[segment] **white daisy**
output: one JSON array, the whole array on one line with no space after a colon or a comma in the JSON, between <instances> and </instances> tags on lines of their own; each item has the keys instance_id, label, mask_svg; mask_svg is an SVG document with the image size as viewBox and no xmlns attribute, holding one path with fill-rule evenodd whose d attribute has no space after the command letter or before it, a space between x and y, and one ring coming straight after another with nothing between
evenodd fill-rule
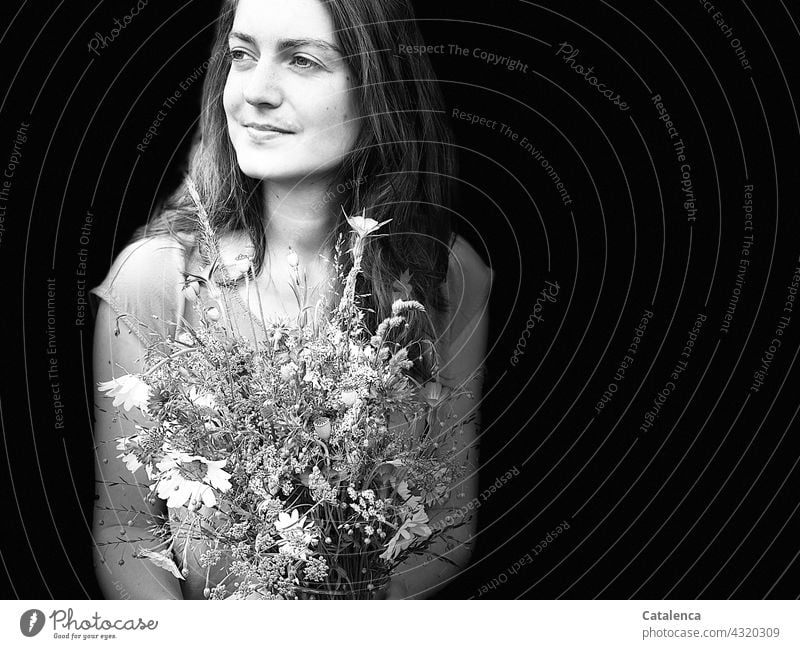
<instances>
[{"instance_id":1,"label":"white daisy","mask_svg":"<svg viewBox=\"0 0 800 649\"><path fill-rule=\"evenodd\" d=\"M298 510L294 509L291 515L285 512L281 512L274 524L280 538L277 542L279 546L279 552L297 559L307 559L309 552L309 545L317 540L312 523L306 521L306 516L300 517Z\"/></svg>"},{"instance_id":2,"label":"white daisy","mask_svg":"<svg viewBox=\"0 0 800 649\"><path fill-rule=\"evenodd\" d=\"M201 392L197 390L196 386L192 386L189 391L188 398L196 407L205 408L210 408L212 409L216 407L216 399L213 394L206 392Z\"/></svg>"},{"instance_id":3,"label":"white daisy","mask_svg":"<svg viewBox=\"0 0 800 649\"><path fill-rule=\"evenodd\" d=\"M195 506L200 503L210 508L215 507L217 503L213 490L206 484L185 478L177 471L162 478L157 485L157 495L166 501L167 507L174 508L181 507L186 505Z\"/></svg>"},{"instance_id":4,"label":"white daisy","mask_svg":"<svg viewBox=\"0 0 800 649\"><path fill-rule=\"evenodd\" d=\"M149 396L149 386L136 375L127 374L113 380L98 383L98 390L108 392L108 397L114 397L113 406L118 406L122 403L125 410L129 411L133 406L145 412Z\"/></svg>"},{"instance_id":5,"label":"white daisy","mask_svg":"<svg viewBox=\"0 0 800 649\"><path fill-rule=\"evenodd\" d=\"M192 456L186 453L174 453L158 463L157 467L163 474L157 486L157 493L160 498L167 500L167 507L180 507L188 504L195 505L201 502L208 507L214 507L217 503L214 489L224 493L231 488L230 474L222 469L227 460L212 461L200 456Z\"/></svg>"}]
</instances>

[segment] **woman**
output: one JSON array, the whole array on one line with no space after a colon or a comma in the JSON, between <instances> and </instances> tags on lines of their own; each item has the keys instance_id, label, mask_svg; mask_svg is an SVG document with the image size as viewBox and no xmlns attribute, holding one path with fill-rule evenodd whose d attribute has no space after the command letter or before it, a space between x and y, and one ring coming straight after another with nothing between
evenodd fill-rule
<instances>
[{"instance_id":1,"label":"woman","mask_svg":"<svg viewBox=\"0 0 800 649\"><path fill-rule=\"evenodd\" d=\"M481 391L480 373L487 340L487 306L492 274L474 250L451 230L448 208L454 167L452 149L433 72L425 55L400 55L398 45L422 42L407 1L341 0L241 0L226 2L218 22L214 50L204 87L201 137L189 171L218 233L223 258L252 257L255 279L247 293L229 285L234 318L244 323L255 314L296 315L286 256L290 248L307 271L310 286L327 286L329 268L323 261L338 233L348 230L342 211L353 215L365 208L370 218L388 222L370 242L364 254L361 293L370 293L376 321L390 311L394 283L407 268L414 294L434 316L412 322L410 338L436 340L442 383L456 385L469 378L474 399L460 398L456 415L465 419L474 414ZM98 298L94 350L95 382L141 370L144 347L161 337L176 336L181 317L192 325L192 309L185 308L183 273L200 266L192 204L182 188L118 256L104 282L92 292ZM108 598L199 598L211 578L196 560L203 548L176 545L190 572L184 582L131 556L131 548L117 539L139 540L138 545L156 544L144 516L125 513L142 509L143 488L119 482L125 472L114 441L135 432L135 418L118 416L106 395L95 393L99 496L93 530L98 547L97 577ZM392 579L386 597L429 597L469 562L473 522L456 529L462 535L457 548L433 547L453 562L410 559ZM474 469L448 504L449 509L465 506L476 496L477 473ZM477 468L475 417L464 429L463 462ZM430 378L432 358L421 350L416 367L421 379ZM164 514L160 501L149 504L152 514Z\"/></svg>"}]
</instances>

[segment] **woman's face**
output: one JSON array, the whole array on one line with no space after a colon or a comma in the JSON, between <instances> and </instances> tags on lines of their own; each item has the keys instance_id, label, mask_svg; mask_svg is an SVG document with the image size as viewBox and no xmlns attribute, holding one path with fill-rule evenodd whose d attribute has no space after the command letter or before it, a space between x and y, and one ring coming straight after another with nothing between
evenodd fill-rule
<instances>
[{"instance_id":1,"label":"woman's face","mask_svg":"<svg viewBox=\"0 0 800 649\"><path fill-rule=\"evenodd\" d=\"M225 87L223 100L230 137L243 173L252 178L299 182L304 179L331 175L354 145L358 132L358 122L347 64L339 50L331 18L320 0L239 0L229 41L232 61Z\"/></svg>"}]
</instances>

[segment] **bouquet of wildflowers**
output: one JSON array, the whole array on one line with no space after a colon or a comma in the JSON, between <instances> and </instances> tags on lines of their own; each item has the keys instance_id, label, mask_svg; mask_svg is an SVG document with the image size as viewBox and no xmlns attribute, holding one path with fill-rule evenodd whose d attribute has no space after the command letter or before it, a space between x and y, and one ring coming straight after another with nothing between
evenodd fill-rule
<instances>
[{"instance_id":1,"label":"bouquet of wildflowers","mask_svg":"<svg viewBox=\"0 0 800 649\"><path fill-rule=\"evenodd\" d=\"M212 599L254 596L268 598L327 597L368 598L385 585L397 567L411 555L428 552L433 542L467 520L447 516L447 523L430 525L428 509L442 506L464 474L454 451L463 422L441 426L443 410L465 390L444 388L435 378L421 385L410 374L409 346L394 341L393 331L405 328L410 311L424 312L424 305L412 299L406 273L399 283L402 293L394 303L391 315L369 332L355 287L366 238L384 225L364 216L347 217L356 244L345 254L341 237L336 247L338 280L344 288L337 305L328 309L302 304L304 289L295 255L288 256L301 312L295 320L261 321L263 343L250 341L232 330L215 276L237 273L248 279L249 259L223 266L209 221L192 184L188 184L205 228L201 239L211 253L207 273L187 276L185 289L204 324L148 348L144 371L99 384L119 406L139 409L149 423L135 427L138 434L118 440L120 455L132 473L144 468L149 479L149 497L183 513L160 522L152 529L164 542L137 553L180 579L187 577L186 554L188 547L202 543L201 567L223 576L215 582L206 578L205 596ZM341 254L354 255L349 273L342 272ZM308 318L311 309L320 317Z\"/></svg>"}]
</instances>

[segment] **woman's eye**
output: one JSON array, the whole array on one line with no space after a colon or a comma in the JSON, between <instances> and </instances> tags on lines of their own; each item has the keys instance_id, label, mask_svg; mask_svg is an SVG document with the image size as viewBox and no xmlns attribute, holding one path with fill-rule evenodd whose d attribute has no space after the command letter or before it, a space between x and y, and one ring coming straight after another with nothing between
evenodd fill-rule
<instances>
[{"instance_id":1,"label":"woman's eye","mask_svg":"<svg viewBox=\"0 0 800 649\"><path fill-rule=\"evenodd\" d=\"M291 63L293 66L302 69L310 69L323 67L319 63L305 56L296 54L292 56Z\"/></svg>"},{"instance_id":2,"label":"woman's eye","mask_svg":"<svg viewBox=\"0 0 800 649\"><path fill-rule=\"evenodd\" d=\"M240 62L245 60L249 55L244 50L236 49L230 49L228 52L228 56L234 61Z\"/></svg>"}]
</instances>

